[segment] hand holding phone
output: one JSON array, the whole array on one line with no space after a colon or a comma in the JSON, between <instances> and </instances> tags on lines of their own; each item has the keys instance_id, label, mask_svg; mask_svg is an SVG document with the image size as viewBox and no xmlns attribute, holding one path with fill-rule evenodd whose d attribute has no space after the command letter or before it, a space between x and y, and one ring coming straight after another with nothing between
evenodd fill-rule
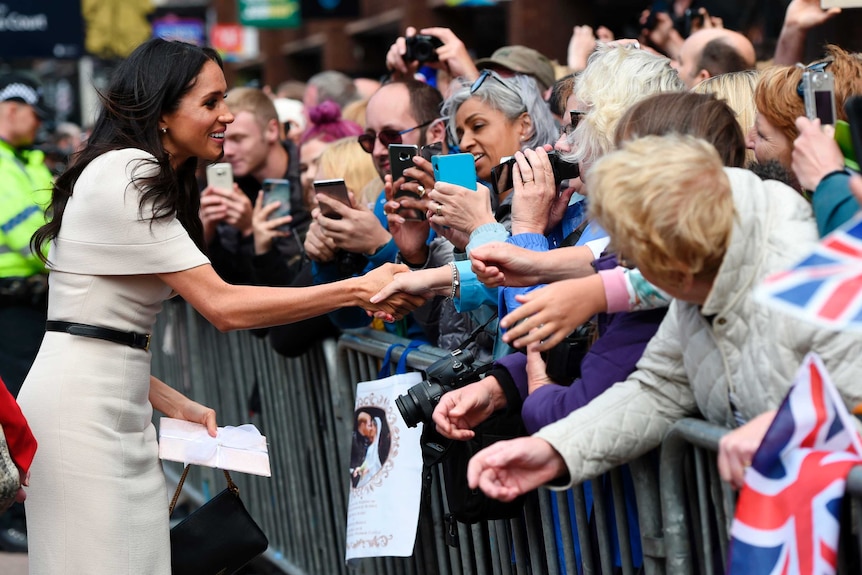
<instances>
[{"instance_id":1,"label":"hand holding phone","mask_svg":"<svg viewBox=\"0 0 862 575\"><path fill-rule=\"evenodd\" d=\"M477 180L475 166L475 161L473 155L469 153L458 153L460 154L440 155L436 155L431 158L435 181L455 184L475 191L477 188Z\"/></svg>"},{"instance_id":2,"label":"hand holding phone","mask_svg":"<svg viewBox=\"0 0 862 575\"><path fill-rule=\"evenodd\" d=\"M498 195L510 191L514 188L513 177L513 166L515 162L514 156L509 156L502 159L501 163L491 169L492 172L491 183L493 191ZM564 161L556 151L548 152L548 157L552 167L556 186L559 187L564 180L576 178L579 176L579 164Z\"/></svg>"},{"instance_id":3,"label":"hand holding phone","mask_svg":"<svg viewBox=\"0 0 862 575\"><path fill-rule=\"evenodd\" d=\"M207 186L230 191L233 189L233 182L234 182L231 163L224 162L222 163L215 163L207 166L206 170Z\"/></svg>"},{"instance_id":4,"label":"hand holding phone","mask_svg":"<svg viewBox=\"0 0 862 575\"><path fill-rule=\"evenodd\" d=\"M313 182L315 193L323 194L342 203L348 207L352 207L344 179L329 179L327 180L319 180ZM341 219L341 215L331 208L323 203L319 203L322 216L334 219Z\"/></svg>"},{"instance_id":5,"label":"hand holding phone","mask_svg":"<svg viewBox=\"0 0 862 575\"><path fill-rule=\"evenodd\" d=\"M291 189L290 182L285 179L265 179L262 184L262 188L264 195L264 206L278 200L279 206L266 219L270 220L287 216L291 214ZM279 228L289 228L288 224Z\"/></svg>"}]
</instances>

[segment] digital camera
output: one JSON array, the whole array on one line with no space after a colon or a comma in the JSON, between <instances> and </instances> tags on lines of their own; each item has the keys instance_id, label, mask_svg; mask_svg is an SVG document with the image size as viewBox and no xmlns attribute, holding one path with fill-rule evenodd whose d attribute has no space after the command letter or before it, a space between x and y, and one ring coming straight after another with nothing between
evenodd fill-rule
<instances>
[{"instance_id":1,"label":"digital camera","mask_svg":"<svg viewBox=\"0 0 862 575\"><path fill-rule=\"evenodd\" d=\"M406 46L406 50L403 59L407 62L417 61L421 63L438 61L438 56L435 50L442 46L443 42L436 36L418 34L405 38Z\"/></svg>"},{"instance_id":2,"label":"digital camera","mask_svg":"<svg viewBox=\"0 0 862 575\"><path fill-rule=\"evenodd\" d=\"M396 398L395 403L408 427L415 427L421 422L429 423L434 410L443 394L477 380L491 366L487 365L478 367L473 367L474 355L468 350L455 350L448 355L436 361L425 370L425 379L421 382L408 389L407 393Z\"/></svg>"}]
</instances>

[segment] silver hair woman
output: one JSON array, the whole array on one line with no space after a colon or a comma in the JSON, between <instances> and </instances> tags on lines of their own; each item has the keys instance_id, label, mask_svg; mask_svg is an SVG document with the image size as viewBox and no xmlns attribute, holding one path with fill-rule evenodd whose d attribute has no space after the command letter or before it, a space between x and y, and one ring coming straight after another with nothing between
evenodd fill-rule
<instances>
[{"instance_id":1,"label":"silver hair woman","mask_svg":"<svg viewBox=\"0 0 862 575\"><path fill-rule=\"evenodd\" d=\"M670 60L629 46L608 47L600 46L590 57L586 68L579 77L575 90L575 96L585 112L571 136L573 152L569 160L581 164L581 174L585 173L594 162L615 148L613 140L617 122L632 105L649 96L661 92L682 91L686 89L675 70L670 65Z\"/></svg>"},{"instance_id":2,"label":"silver hair woman","mask_svg":"<svg viewBox=\"0 0 862 575\"><path fill-rule=\"evenodd\" d=\"M462 152L471 152L478 156L476 164L477 175L486 181L490 176L490 168L497 165L502 157L511 155L518 151L554 143L558 136L558 128L534 80L528 76L518 75L507 78L489 70L483 71L478 80L471 82L463 78L455 80L458 86L443 103L441 115L449 118L448 128L451 139L459 144ZM495 138L495 145L480 145L480 153L472 152L461 143L465 135L474 131L471 127L460 120L458 112L467 101L477 102L491 110L501 113L508 123Z\"/></svg>"}]
</instances>

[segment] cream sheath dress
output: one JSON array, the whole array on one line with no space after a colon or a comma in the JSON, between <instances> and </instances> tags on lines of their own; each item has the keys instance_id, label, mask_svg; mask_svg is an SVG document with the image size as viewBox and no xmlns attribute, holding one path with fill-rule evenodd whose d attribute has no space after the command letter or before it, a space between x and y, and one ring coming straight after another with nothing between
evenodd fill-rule
<instances>
[{"instance_id":1,"label":"cream sheath dress","mask_svg":"<svg viewBox=\"0 0 862 575\"><path fill-rule=\"evenodd\" d=\"M158 457L157 439L149 400L150 352L117 343L48 331L18 399L39 444L31 472L27 503L30 575L53 574L83 575L170 574L170 556L166 485ZM209 262L175 217L154 221L150 204L140 211L141 191L131 180L153 173L147 152L125 148L99 156L82 173L67 204L60 232L50 249L50 284L48 318L150 334L163 301L173 293L155 274L186 270Z\"/></svg>"}]
</instances>

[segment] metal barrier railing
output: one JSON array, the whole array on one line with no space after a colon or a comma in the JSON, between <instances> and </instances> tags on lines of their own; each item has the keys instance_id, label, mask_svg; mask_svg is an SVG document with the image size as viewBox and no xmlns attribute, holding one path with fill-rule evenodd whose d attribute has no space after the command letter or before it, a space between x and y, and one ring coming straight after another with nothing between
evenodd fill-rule
<instances>
[{"instance_id":1,"label":"metal barrier railing","mask_svg":"<svg viewBox=\"0 0 862 575\"><path fill-rule=\"evenodd\" d=\"M220 425L253 422L269 438L272 478L235 474L244 502L271 540L264 558L271 566L291 575L328 575L354 573L381 575L497 575L548 574L553 575L723 573L727 547L727 535L733 515L734 493L717 478L714 453L725 429L697 420L681 420L672 429L658 453L652 453L566 492L538 491L528 499L522 518L457 526L459 548L448 547L444 541L444 517L448 511L440 475L435 473L431 492L423 503L413 557L364 559L347 566L344 562L349 460L356 382L376 379L384 353L392 343L408 343L385 332L361 330L321 343L299 358L285 358L272 351L267 342L248 332L221 334L184 302L168 302L159 317L153 349L153 373L197 400L217 409ZM840 552L839 573L857 573L862 542L862 467L855 468L847 482L852 501L843 524L846 542ZM193 466L184 493L192 504L203 502L224 487L215 470ZM407 369L424 369L446 352L424 345L408 356ZM181 469L179 464L165 463L167 477L176 481ZM403 349L396 347L390 360L397 362ZM249 405L260 404L255 413L249 413Z\"/></svg>"},{"instance_id":2,"label":"metal barrier railing","mask_svg":"<svg viewBox=\"0 0 862 575\"><path fill-rule=\"evenodd\" d=\"M685 419L676 423L663 441L660 467L662 514L664 526L667 574L698 574L709 575L726 573L730 528L733 520L736 498L730 486L719 479L716 461L719 442L728 429L696 419ZM843 575L862 574L862 465L853 468L848 478L841 525L842 533L839 549L837 573Z\"/></svg>"}]
</instances>

